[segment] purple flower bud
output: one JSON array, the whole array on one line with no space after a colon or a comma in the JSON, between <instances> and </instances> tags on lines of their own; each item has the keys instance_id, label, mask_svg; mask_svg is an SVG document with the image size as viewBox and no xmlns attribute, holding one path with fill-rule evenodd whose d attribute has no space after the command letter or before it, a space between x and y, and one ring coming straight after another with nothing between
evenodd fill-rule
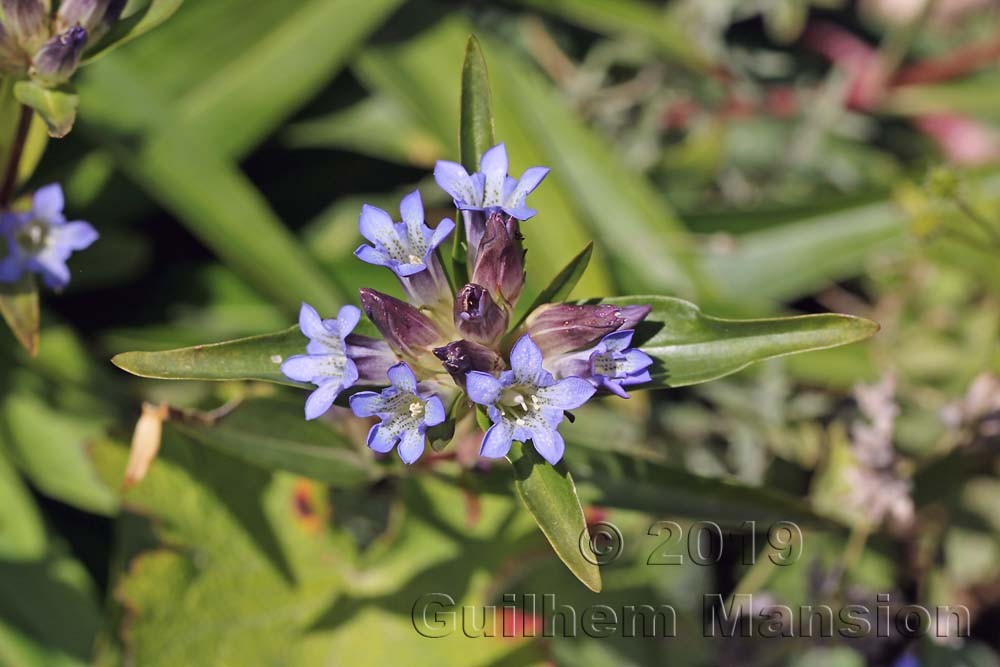
<instances>
[{"instance_id":1,"label":"purple flower bud","mask_svg":"<svg viewBox=\"0 0 1000 667\"><path fill-rule=\"evenodd\" d=\"M112 26L118 21L125 6L127 0L62 0L59 7L56 18L56 31L62 33L76 26L81 26L88 32L90 44L94 44L109 31Z\"/></svg>"},{"instance_id":2,"label":"purple flower bud","mask_svg":"<svg viewBox=\"0 0 1000 667\"><path fill-rule=\"evenodd\" d=\"M485 287L496 301L500 302L512 309L520 295L524 284L524 251L521 241L518 220L501 211L493 212L487 219L485 230L474 264L472 282Z\"/></svg>"},{"instance_id":3,"label":"purple flower bud","mask_svg":"<svg viewBox=\"0 0 1000 667\"><path fill-rule=\"evenodd\" d=\"M87 38L87 30L79 26L76 26L59 35L52 38L35 54L30 72L31 77L46 87L56 87L67 82L76 70Z\"/></svg>"},{"instance_id":4,"label":"purple flower bud","mask_svg":"<svg viewBox=\"0 0 1000 667\"><path fill-rule=\"evenodd\" d=\"M432 321L415 307L391 296L363 287L358 294L365 314L383 336L391 348L401 355L410 359L416 359L427 354L433 347L442 344L445 339Z\"/></svg>"},{"instance_id":5,"label":"purple flower bud","mask_svg":"<svg viewBox=\"0 0 1000 667\"><path fill-rule=\"evenodd\" d=\"M486 289L476 284L468 284L456 294L454 309L454 324L463 337L479 343L489 345L494 343L505 333L508 322L507 312L501 308L495 303Z\"/></svg>"},{"instance_id":6,"label":"purple flower bud","mask_svg":"<svg viewBox=\"0 0 1000 667\"><path fill-rule=\"evenodd\" d=\"M4 15L4 23L14 41L26 52L32 53L45 43L49 36L49 3L41 0L0 0Z\"/></svg>"},{"instance_id":7,"label":"purple flower bud","mask_svg":"<svg viewBox=\"0 0 1000 667\"><path fill-rule=\"evenodd\" d=\"M498 353L484 346L465 340L459 340L433 350L436 357L441 360L444 367L454 379L458 385L464 388L467 373L474 370L495 375L505 368L504 361Z\"/></svg>"},{"instance_id":8,"label":"purple flower bud","mask_svg":"<svg viewBox=\"0 0 1000 667\"><path fill-rule=\"evenodd\" d=\"M0 74L20 74L27 70L28 59L23 50L20 49L14 38L9 32L2 21L0 21Z\"/></svg>"},{"instance_id":9,"label":"purple flower bud","mask_svg":"<svg viewBox=\"0 0 1000 667\"><path fill-rule=\"evenodd\" d=\"M347 356L354 361L358 371L358 383L370 385L384 385L388 369L399 362L395 354L385 341L360 335L350 334L345 338Z\"/></svg>"},{"instance_id":10,"label":"purple flower bud","mask_svg":"<svg viewBox=\"0 0 1000 667\"><path fill-rule=\"evenodd\" d=\"M527 332L547 357L593 346L605 336L622 328L632 328L648 314L650 306L620 306L608 304L577 305L573 304L547 304L536 310L527 320Z\"/></svg>"}]
</instances>

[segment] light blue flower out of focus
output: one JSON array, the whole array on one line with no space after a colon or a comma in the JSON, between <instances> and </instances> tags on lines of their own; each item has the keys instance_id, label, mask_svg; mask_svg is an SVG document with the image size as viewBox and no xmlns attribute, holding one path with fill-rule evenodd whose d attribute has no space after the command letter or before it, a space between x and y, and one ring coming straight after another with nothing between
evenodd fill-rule
<instances>
[{"instance_id":1,"label":"light blue flower out of focus","mask_svg":"<svg viewBox=\"0 0 1000 667\"><path fill-rule=\"evenodd\" d=\"M0 282L17 282L27 273L38 274L49 288L61 291L70 281L70 271L67 262L73 252L86 249L99 238L98 232L88 223L81 221L67 221L63 213L64 205L64 194L59 184L52 184L41 188L34 193L30 210L24 212L8 211L0 213L0 234L6 248L6 255L0 259Z\"/></svg>"}]
</instances>

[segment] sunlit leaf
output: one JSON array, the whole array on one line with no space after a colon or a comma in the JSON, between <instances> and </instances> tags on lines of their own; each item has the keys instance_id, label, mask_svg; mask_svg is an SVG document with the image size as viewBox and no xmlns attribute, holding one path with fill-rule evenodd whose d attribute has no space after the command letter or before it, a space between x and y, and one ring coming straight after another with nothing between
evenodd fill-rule
<instances>
[{"instance_id":1,"label":"sunlit leaf","mask_svg":"<svg viewBox=\"0 0 1000 667\"><path fill-rule=\"evenodd\" d=\"M0 314L23 347L32 355L37 354L40 328L40 314L38 290L36 280L32 274L25 274L20 281L13 283L0 283Z\"/></svg>"}]
</instances>

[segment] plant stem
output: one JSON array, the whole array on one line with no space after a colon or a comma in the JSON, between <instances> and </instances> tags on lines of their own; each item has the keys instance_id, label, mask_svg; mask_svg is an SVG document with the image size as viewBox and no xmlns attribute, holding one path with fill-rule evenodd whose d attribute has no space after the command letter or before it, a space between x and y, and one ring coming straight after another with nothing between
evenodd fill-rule
<instances>
[{"instance_id":1,"label":"plant stem","mask_svg":"<svg viewBox=\"0 0 1000 667\"><path fill-rule=\"evenodd\" d=\"M3 180L0 184L0 208L5 208L9 206L15 192L20 164L31 123L33 112L31 108L21 105L20 116L14 139L12 143L9 159L4 173Z\"/></svg>"}]
</instances>

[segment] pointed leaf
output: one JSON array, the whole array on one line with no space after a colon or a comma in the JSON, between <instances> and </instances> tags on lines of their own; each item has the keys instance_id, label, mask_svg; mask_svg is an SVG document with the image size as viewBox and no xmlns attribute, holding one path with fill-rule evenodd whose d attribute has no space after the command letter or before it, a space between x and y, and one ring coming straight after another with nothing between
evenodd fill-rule
<instances>
[{"instance_id":1,"label":"pointed leaf","mask_svg":"<svg viewBox=\"0 0 1000 667\"><path fill-rule=\"evenodd\" d=\"M529 314L539 307L545 304L565 301L575 287L586 270L593 252L593 242L589 242L580 253L576 256L555 276L550 284L542 290L529 307L525 310L512 330L516 329L522 324Z\"/></svg>"},{"instance_id":2,"label":"pointed leaf","mask_svg":"<svg viewBox=\"0 0 1000 667\"><path fill-rule=\"evenodd\" d=\"M33 356L37 355L40 325L40 312L37 285L33 275L27 273L18 283L0 283L0 313L22 346Z\"/></svg>"},{"instance_id":3,"label":"pointed leaf","mask_svg":"<svg viewBox=\"0 0 1000 667\"><path fill-rule=\"evenodd\" d=\"M492 108L492 99L486 64L480 44L475 36L471 35L467 42L462 72L460 132L460 145L461 161L466 170L471 173L478 170L479 161L484 152L496 144L494 133L494 122Z\"/></svg>"},{"instance_id":4,"label":"pointed leaf","mask_svg":"<svg viewBox=\"0 0 1000 667\"><path fill-rule=\"evenodd\" d=\"M297 386L305 386L290 381L281 373L280 364L289 356L304 353L306 341L297 325L284 331L225 342L157 352L126 352L113 357L112 362L121 369L138 376L159 379L208 380L257 380Z\"/></svg>"},{"instance_id":5,"label":"pointed leaf","mask_svg":"<svg viewBox=\"0 0 1000 667\"><path fill-rule=\"evenodd\" d=\"M834 347L866 339L878 331L880 325L865 319L841 314L824 314L749 320L729 320L704 315L697 306L681 299L659 296L636 296L607 299L603 301L619 304L647 304L652 306L652 312L638 328L633 343L655 359L651 373L654 381L647 388L684 386L713 380L738 371L757 361L797 353Z\"/></svg>"},{"instance_id":6,"label":"pointed leaf","mask_svg":"<svg viewBox=\"0 0 1000 667\"><path fill-rule=\"evenodd\" d=\"M582 537L588 530L582 509L573 480L564 463L554 466L545 461L532 447L514 441L508 457L515 471L515 485L519 496L561 560L580 581L594 592L600 592L602 585L600 570L596 564L587 559L581 549Z\"/></svg>"},{"instance_id":7,"label":"pointed leaf","mask_svg":"<svg viewBox=\"0 0 1000 667\"><path fill-rule=\"evenodd\" d=\"M61 138L65 136L73 129L79 104L79 96L70 89L47 89L32 81L22 81L15 84L14 93L17 100L36 111L45 122L50 136L57 138Z\"/></svg>"},{"instance_id":8,"label":"pointed leaf","mask_svg":"<svg viewBox=\"0 0 1000 667\"><path fill-rule=\"evenodd\" d=\"M171 17L182 5L183 0L134 0L126 6L121 19L97 45L94 49L87 53L85 62L91 62L103 56L113 49L130 41L153 29Z\"/></svg>"},{"instance_id":9,"label":"pointed leaf","mask_svg":"<svg viewBox=\"0 0 1000 667\"><path fill-rule=\"evenodd\" d=\"M301 416L301 405L272 400L254 400L242 405L233 413L210 425L195 421L171 421L173 427L200 443L222 451L253 465L269 470L283 470L313 478L340 487L356 487L372 481L376 475L370 457L363 458L350 443L321 420L307 422Z\"/></svg>"}]
</instances>

